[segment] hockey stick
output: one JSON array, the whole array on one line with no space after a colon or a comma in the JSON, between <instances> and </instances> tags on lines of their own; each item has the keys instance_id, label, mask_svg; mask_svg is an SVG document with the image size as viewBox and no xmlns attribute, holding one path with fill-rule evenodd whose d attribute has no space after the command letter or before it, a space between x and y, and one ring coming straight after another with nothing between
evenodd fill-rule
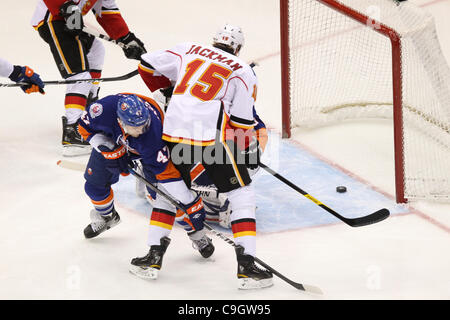
<instances>
[{"instance_id":1,"label":"hockey stick","mask_svg":"<svg viewBox=\"0 0 450 320\"><path fill-rule=\"evenodd\" d=\"M77 162L66 160L58 160L57 163L57 165L63 168L64 168L77 171L85 171L86 167L86 164L84 164Z\"/></svg>"},{"instance_id":2,"label":"hockey stick","mask_svg":"<svg viewBox=\"0 0 450 320\"><path fill-rule=\"evenodd\" d=\"M286 184L313 202L320 207L333 215L348 225L352 227L358 227L373 224L384 220L389 217L390 213L388 209L384 208L377 211L371 214L365 216L354 218L348 218L344 217L321 202L313 197L303 190L279 174L261 162L259 165L268 172L272 175Z\"/></svg>"},{"instance_id":3,"label":"hockey stick","mask_svg":"<svg viewBox=\"0 0 450 320\"><path fill-rule=\"evenodd\" d=\"M83 28L83 32L84 34L93 36L104 40L112 43L116 44L123 49L129 48L127 47L129 46L119 41L113 39L108 36L96 31L90 30L86 28Z\"/></svg>"},{"instance_id":4,"label":"hockey stick","mask_svg":"<svg viewBox=\"0 0 450 320\"><path fill-rule=\"evenodd\" d=\"M126 80L138 74L138 70L134 71L122 76L106 78L91 79L73 80L68 80L46 81L42 81L46 85L53 85L68 84L72 84L80 82L106 82ZM125 44L116 40L112 39L108 36L95 31L89 30L86 28L84 28L83 31L84 34L92 36L97 37L106 41L116 44L124 50L129 47ZM28 83L13 83L9 84L0 84L0 87L15 87L30 84Z\"/></svg>"},{"instance_id":5,"label":"hockey stick","mask_svg":"<svg viewBox=\"0 0 450 320\"><path fill-rule=\"evenodd\" d=\"M255 261L262 266L274 274L294 287L300 290L311 293L318 294L323 294L320 288L314 286L302 284L293 281L289 279L256 257L254 257ZM186 214L186 210L175 200L170 196L156 187L156 186L151 183L144 177L138 173L130 166L129 167L130 173L147 185L150 188L168 201L177 208L185 212ZM205 222L204 225L207 229L226 242L236 248L236 243L221 233L210 226Z\"/></svg>"},{"instance_id":6,"label":"hockey stick","mask_svg":"<svg viewBox=\"0 0 450 320\"><path fill-rule=\"evenodd\" d=\"M82 82L105 82L120 81L129 79L139 74L138 70L135 70L131 72L121 76L115 77L102 78L92 79L67 80L43 81L44 85L61 85L77 83ZM16 87L29 84L30 83L12 83L8 84L0 84L0 87Z\"/></svg>"},{"instance_id":7,"label":"hockey stick","mask_svg":"<svg viewBox=\"0 0 450 320\"><path fill-rule=\"evenodd\" d=\"M260 258L255 257L255 261L268 270L297 289L307 292L317 294L323 294L320 288L311 285L301 284L293 281L289 279L259 259ZM131 174L148 186L157 193L162 196L172 204L179 209L185 211L178 202L152 184L141 175L139 174L131 168L129 168ZM59 166L67 169L79 171L84 171L86 166L80 163L75 162L67 160L59 160L57 163ZM210 226L206 223L204 223L205 227L212 232L217 236L226 242L234 247L237 245L230 239Z\"/></svg>"}]
</instances>

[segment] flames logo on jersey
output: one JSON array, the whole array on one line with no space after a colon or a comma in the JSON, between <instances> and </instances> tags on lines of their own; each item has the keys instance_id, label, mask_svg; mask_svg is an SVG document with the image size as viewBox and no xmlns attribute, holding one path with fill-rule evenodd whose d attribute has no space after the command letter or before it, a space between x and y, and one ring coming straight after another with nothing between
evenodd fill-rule
<instances>
[{"instance_id":1,"label":"flames logo on jersey","mask_svg":"<svg viewBox=\"0 0 450 320\"><path fill-rule=\"evenodd\" d=\"M88 0L83 6L81 11L83 16L87 14L90 11L97 1L98 0ZM77 2L80 3L80 1Z\"/></svg>"}]
</instances>

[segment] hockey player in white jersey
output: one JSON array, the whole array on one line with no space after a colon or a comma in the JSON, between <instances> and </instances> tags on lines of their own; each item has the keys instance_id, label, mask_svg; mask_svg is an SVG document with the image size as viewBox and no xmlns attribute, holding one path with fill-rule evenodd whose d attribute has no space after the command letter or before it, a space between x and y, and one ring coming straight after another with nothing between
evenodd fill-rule
<instances>
[{"instance_id":1,"label":"hockey player in white jersey","mask_svg":"<svg viewBox=\"0 0 450 320\"><path fill-rule=\"evenodd\" d=\"M22 85L21 88L25 93L29 94L35 92L40 92L41 94L45 94L44 89L44 84L39 75L33 71L30 67L24 66L14 65L8 61L4 59L0 58L0 77L7 77L11 80L17 83L29 83L26 85Z\"/></svg>"},{"instance_id":2,"label":"hockey player in white jersey","mask_svg":"<svg viewBox=\"0 0 450 320\"><path fill-rule=\"evenodd\" d=\"M272 273L257 267L254 260L256 247L255 195L247 167L248 163L257 165L256 153L246 152L253 138L254 117L253 112L257 89L257 79L251 67L238 57L244 42L243 33L239 27L226 25L219 30L214 38L212 46L189 42L179 44L170 49L143 54L139 70L144 81L151 91L174 86L173 94L168 107L163 128L163 139L167 142L171 152L171 158L188 186L191 186L190 169L197 163L201 163L209 177L220 192L225 194L229 201L232 210L231 225L236 246L238 283L240 289L259 288L272 286ZM132 264L146 268L147 260L133 259ZM155 252L155 256L162 256L165 251Z\"/></svg>"},{"instance_id":3,"label":"hockey player in white jersey","mask_svg":"<svg viewBox=\"0 0 450 320\"><path fill-rule=\"evenodd\" d=\"M127 46L123 48L126 57L130 59L138 59L146 51L143 43L130 31L117 6L115 0L38 0L31 24L38 32L40 37L48 44L59 72L64 79L73 80L100 79L104 63L105 49L100 40L83 32L84 25L83 16L91 12L95 15L96 19L99 24L111 38ZM67 85L64 102L65 114L62 118L63 131L62 136L62 152L64 156L72 156L89 154L91 149L90 145L82 139L76 129L77 121L81 116L86 106L98 99L99 83L83 81Z\"/></svg>"},{"instance_id":4,"label":"hockey player in white jersey","mask_svg":"<svg viewBox=\"0 0 450 320\"><path fill-rule=\"evenodd\" d=\"M206 173L205 169L200 162L192 167L190 171L191 179L191 189L199 193L202 197L206 214L205 221L209 223L219 224L221 226L228 229L231 228L231 209L228 199L225 194L219 193L217 188L213 183ZM267 144L268 138L266 126L254 109L254 117L256 121L254 132L255 139L253 140L251 150L259 153L261 157ZM146 199L153 208L154 202L156 197L156 193L150 189L140 180L136 178L136 194L140 197ZM162 92L157 92L154 94L155 100L165 111L172 94L166 95ZM251 165L248 167L250 176L253 180L255 174L259 171L260 167L257 165Z\"/></svg>"}]
</instances>

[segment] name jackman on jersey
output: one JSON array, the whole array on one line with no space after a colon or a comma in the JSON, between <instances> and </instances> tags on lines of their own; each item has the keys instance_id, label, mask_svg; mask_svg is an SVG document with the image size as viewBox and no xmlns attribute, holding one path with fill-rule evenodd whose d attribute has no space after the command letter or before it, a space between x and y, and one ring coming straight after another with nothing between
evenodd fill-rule
<instances>
[{"instance_id":1,"label":"name jackman on jersey","mask_svg":"<svg viewBox=\"0 0 450 320\"><path fill-rule=\"evenodd\" d=\"M211 60L220 62L229 65L232 70L236 71L242 68L242 65L241 65L228 57L229 56L224 56L217 52L208 48L205 48L199 45L192 45L192 46L186 53L186 55L191 54L197 54Z\"/></svg>"}]
</instances>

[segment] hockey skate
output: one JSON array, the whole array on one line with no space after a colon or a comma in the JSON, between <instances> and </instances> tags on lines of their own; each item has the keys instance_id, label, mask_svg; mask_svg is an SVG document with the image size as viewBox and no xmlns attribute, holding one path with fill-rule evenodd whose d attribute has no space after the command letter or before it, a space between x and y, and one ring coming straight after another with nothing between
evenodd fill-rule
<instances>
[{"instance_id":1,"label":"hockey skate","mask_svg":"<svg viewBox=\"0 0 450 320\"><path fill-rule=\"evenodd\" d=\"M97 210L93 209L90 215L91 219L91 223L84 229L85 238L89 239L98 236L98 235L120 223L120 217L114 208L110 214L104 216L100 215L100 214Z\"/></svg>"},{"instance_id":2,"label":"hockey skate","mask_svg":"<svg viewBox=\"0 0 450 320\"><path fill-rule=\"evenodd\" d=\"M238 279L238 288L243 290L269 287L273 285L272 279L273 277L272 273L266 270L260 268L256 265L254 261L254 257L250 255L243 254L244 250L243 246L236 246L236 251L238 263L237 275Z\"/></svg>"},{"instance_id":3,"label":"hockey skate","mask_svg":"<svg viewBox=\"0 0 450 320\"><path fill-rule=\"evenodd\" d=\"M62 118L63 133L62 136L62 146L63 150L62 152L63 156L67 156L68 157L73 156L77 156L90 154L92 148L88 142L83 140L77 129L77 121L73 124L67 124L67 119L64 115Z\"/></svg>"},{"instance_id":4,"label":"hockey skate","mask_svg":"<svg viewBox=\"0 0 450 320\"><path fill-rule=\"evenodd\" d=\"M160 238L160 245L155 245L151 246L149 251L147 255L143 257L139 257L132 259L131 264L129 271L140 278L145 279L157 279L159 270L161 269L164 254L171 240L167 237Z\"/></svg>"},{"instance_id":5,"label":"hockey skate","mask_svg":"<svg viewBox=\"0 0 450 320\"><path fill-rule=\"evenodd\" d=\"M215 249L214 244L213 246L212 241L207 235L203 235L201 238L197 239L191 236L189 236L192 241L192 245L195 250L198 250L202 257L206 259L210 257L213 253Z\"/></svg>"}]
</instances>

